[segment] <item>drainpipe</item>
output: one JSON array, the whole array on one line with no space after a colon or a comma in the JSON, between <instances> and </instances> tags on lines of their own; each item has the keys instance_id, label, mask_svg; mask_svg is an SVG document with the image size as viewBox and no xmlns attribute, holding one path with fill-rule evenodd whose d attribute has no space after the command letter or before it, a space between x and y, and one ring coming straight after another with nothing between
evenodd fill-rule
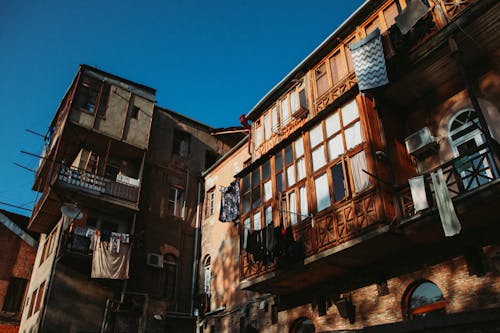
<instances>
[{"instance_id":1,"label":"drainpipe","mask_svg":"<svg viewBox=\"0 0 500 333\"><path fill-rule=\"evenodd\" d=\"M196 278L198 274L198 246L201 230L200 224L201 206L201 194L203 182L200 177L198 180L197 206L197 211L195 229L195 238L193 252L193 271L191 287L192 292L191 295L191 313L194 318L194 308L195 290L195 286ZM196 329L198 332L198 327Z\"/></svg>"}]
</instances>

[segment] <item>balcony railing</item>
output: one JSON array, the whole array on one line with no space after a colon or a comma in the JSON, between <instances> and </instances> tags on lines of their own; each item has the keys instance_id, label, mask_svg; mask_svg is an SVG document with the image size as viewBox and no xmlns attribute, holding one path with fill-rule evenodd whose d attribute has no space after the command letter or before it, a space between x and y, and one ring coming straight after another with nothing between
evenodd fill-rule
<instances>
[{"instance_id":1,"label":"balcony railing","mask_svg":"<svg viewBox=\"0 0 500 333\"><path fill-rule=\"evenodd\" d=\"M110 179L85 172L76 168L62 166L59 172L58 181L71 185L87 192L99 195L108 195L120 199L136 203L138 201L139 187L137 186L121 183Z\"/></svg>"},{"instance_id":2,"label":"balcony railing","mask_svg":"<svg viewBox=\"0 0 500 333\"><path fill-rule=\"evenodd\" d=\"M308 219L293 227L294 239L303 243L306 257L316 254L357 237L373 229L382 219L382 213L379 209L376 201L379 200L376 189L372 188L353 199L338 204L331 210L314 217L314 220ZM241 279L253 278L274 271L280 258L276 258L275 261L266 265L253 259L251 254L243 252L241 255L240 266Z\"/></svg>"},{"instance_id":3,"label":"balcony railing","mask_svg":"<svg viewBox=\"0 0 500 333\"><path fill-rule=\"evenodd\" d=\"M495 168L491 154L489 149L486 145L482 145L468 154L455 158L436 168L424 174L425 187L429 204L429 209L437 208L430 173L435 171L441 167L451 198L456 198L464 194L480 188L498 178L498 172ZM403 186L398 192L402 218L408 218L415 215L414 206L409 186Z\"/></svg>"}]
</instances>

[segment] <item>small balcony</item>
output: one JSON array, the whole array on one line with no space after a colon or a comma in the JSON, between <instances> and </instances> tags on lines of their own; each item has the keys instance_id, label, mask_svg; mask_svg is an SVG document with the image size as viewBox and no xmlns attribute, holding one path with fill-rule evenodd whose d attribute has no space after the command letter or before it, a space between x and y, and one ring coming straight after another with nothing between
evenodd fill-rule
<instances>
[{"instance_id":1,"label":"small balcony","mask_svg":"<svg viewBox=\"0 0 500 333\"><path fill-rule=\"evenodd\" d=\"M457 157L424 174L424 181L426 194L426 198L428 202L429 208L416 213L415 206L410 190L410 186L406 185L398 189L398 195L400 203L401 223L402 224L409 220L414 220L428 215L431 213L436 212L437 208L431 177L431 173L440 168L442 170L450 196L457 207L465 198L482 193L481 197L486 196L494 192L498 192L499 176L493 162L493 158L487 145L483 145L471 151L465 155Z\"/></svg>"},{"instance_id":2,"label":"small balcony","mask_svg":"<svg viewBox=\"0 0 500 333\"><path fill-rule=\"evenodd\" d=\"M92 195L101 196L107 196L132 203L137 203L139 194L139 180L122 176L114 180L88 173L73 167L62 166L59 172L57 181L62 187L82 191Z\"/></svg>"}]
</instances>

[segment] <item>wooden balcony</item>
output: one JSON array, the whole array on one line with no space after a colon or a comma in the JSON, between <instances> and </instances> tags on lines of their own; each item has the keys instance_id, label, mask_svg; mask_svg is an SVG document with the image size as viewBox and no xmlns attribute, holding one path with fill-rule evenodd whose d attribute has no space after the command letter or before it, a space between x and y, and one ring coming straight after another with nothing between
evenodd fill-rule
<instances>
[{"instance_id":1,"label":"wooden balcony","mask_svg":"<svg viewBox=\"0 0 500 333\"><path fill-rule=\"evenodd\" d=\"M292 294L303 293L307 295L332 286L333 280L340 289L350 283L357 283L368 274L388 275L399 267L406 267L409 262L423 261L429 263L436 258L437 254L450 257L462 255L464 250L472 245L492 244L500 231L500 225L496 224L495 208L491 201L500 195L500 182L498 174L493 165L490 153L484 145L464 157L454 159L440 166L444 173L447 184L462 226L462 233L453 237L445 237L435 202L429 174L425 174L425 179L431 204L428 209L415 214L409 188L406 186L395 192L394 202L400 202L400 216L390 222L385 219L381 204L382 199L378 188L372 188L358 196L338 205L325 213L294 227L295 240L303 241L305 249L305 258L291 265L285 267L278 264L280 257L267 265L253 260L252 255L242 252L240 263L240 285L242 289L273 293L287 297Z\"/></svg>"},{"instance_id":2,"label":"wooden balcony","mask_svg":"<svg viewBox=\"0 0 500 333\"><path fill-rule=\"evenodd\" d=\"M308 219L293 227L294 239L303 242L305 251L305 260L294 266L278 267L279 258L267 265L259 262L255 262L250 254L241 253L240 270L241 287L245 289L282 294L306 287L326 277L326 275L320 275L313 274L305 267L319 260L320 261L329 256L328 251L346 247L350 244L357 244L360 239L371 233L378 234L380 228L385 229L383 212L381 206L381 199L377 189L373 187L353 198L339 203L334 207L319 214L312 219Z\"/></svg>"}]
</instances>

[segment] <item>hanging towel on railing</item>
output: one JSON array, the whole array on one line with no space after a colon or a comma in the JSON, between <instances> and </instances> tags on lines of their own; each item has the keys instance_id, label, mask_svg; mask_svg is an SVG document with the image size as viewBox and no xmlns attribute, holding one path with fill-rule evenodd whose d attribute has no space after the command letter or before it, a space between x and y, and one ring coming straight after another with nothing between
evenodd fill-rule
<instances>
[{"instance_id":1,"label":"hanging towel on railing","mask_svg":"<svg viewBox=\"0 0 500 333\"><path fill-rule=\"evenodd\" d=\"M109 241L102 241L99 233L97 230L93 240L93 251L91 278L118 279L129 279L130 244L126 243L120 244L119 251L117 254L114 250L115 250Z\"/></svg>"},{"instance_id":2,"label":"hanging towel on railing","mask_svg":"<svg viewBox=\"0 0 500 333\"><path fill-rule=\"evenodd\" d=\"M228 222L239 223L239 207L240 203L239 194L239 188L238 181L233 181L230 186L221 188L221 204L219 218L220 222Z\"/></svg>"},{"instance_id":3,"label":"hanging towel on railing","mask_svg":"<svg viewBox=\"0 0 500 333\"><path fill-rule=\"evenodd\" d=\"M424 176L419 176L408 179L412 198L414 206L414 212L416 213L425 209L429 208L429 206L426 194Z\"/></svg>"},{"instance_id":4,"label":"hanging towel on railing","mask_svg":"<svg viewBox=\"0 0 500 333\"><path fill-rule=\"evenodd\" d=\"M352 55L355 72L358 82L359 91L366 91L385 85L389 83L387 73L384 51L379 28L377 29L361 40L352 44L350 48Z\"/></svg>"},{"instance_id":5,"label":"hanging towel on railing","mask_svg":"<svg viewBox=\"0 0 500 333\"><path fill-rule=\"evenodd\" d=\"M443 229L446 237L450 237L460 233L461 229L461 225L459 221L454 208L453 203L450 197L447 185L443 175L442 169L440 167L435 173L431 173L431 177L434 189L437 206Z\"/></svg>"}]
</instances>

